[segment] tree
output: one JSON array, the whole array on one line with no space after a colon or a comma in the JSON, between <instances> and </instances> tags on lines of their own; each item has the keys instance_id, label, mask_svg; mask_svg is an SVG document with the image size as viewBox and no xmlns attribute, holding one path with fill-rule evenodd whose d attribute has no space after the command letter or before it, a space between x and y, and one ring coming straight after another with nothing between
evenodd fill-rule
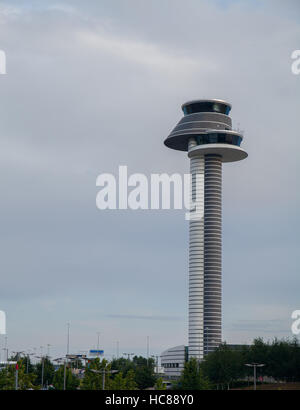
<instances>
[{"instance_id":1,"label":"tree","mask_svg":"<svg viewBox=\"0 0 300 410\"><path fill-rule=\"evenodd\" d=\"M49 385L53 383L53 379L55 371L54 367L52 363L48 357L44 357L41 362L37 363L35 368L36 378L36 384L41 386L42 382L42 369L44 366L43 373L43 384L45 385Z\"/></svg>"},{"instance_id":2,"label":"tree","mask_svg":"<svg viewBox=\"0 0 300 410\"><path fill-rule=\"evenodd\" d=\"M232 350L225 344L220 345L218 349L206 356L204 361L201 365L204 375L214 384L218 386L221 385L221 386L225 385L229 389L231 383L240 378L243 377L246 371L243 361L243 358L241 352Z\"/></svg>"},{"instance_id":3,"label":"tree","mask_svg":"<svg viewBox=\"0 0 300 410\"><path fill-rule=\"evenodd\" d=\"M130 372L132 380L133 381L129 384L133 387L130 389L145 389L149 387L153 387L155 383L154 368L154 360L151 358L147 359L141 356L134 356L132 360L127 359L123 358L115 359L111 362L111 369L121 371L126 378Z\"/></svg>"},{"instance_id":4,"label":"tree","mask_svg":"<svg viewBox=\"0 0 300 410\"><path fill-rule=\"evenodd\" d=\"M161 377L157 379L155 385L155 390L166 390L166 386L163 382L163 380Z\"/></svg>"},{"instance_id":5,"label":"tree","mask_svg":"<svg viewBox=\"0 0 300 410\"><path fill-rule=\"evenodd\" d=\"M0 390L15 390L15 385L16 365L11 365L6 368L0 371ZM36 376L33 374L27 374L22 358L18 362L18 390L25 390L34 388L33 382Z\"/></svg>"},{"instance_id":6,"label":"tree","mask_svg":"<svg viewBox=\"0 0 300 410\"><path fill-rule=\"evenodd\" d=\"M134 370L136 366L134 362L128 359L124 358L119 358L117 359L113 359L111 362L111 369L121 371L125 376L129 370Z\"/></svg>"},{"instance_id":7,"label":"tree","mask_svg":"<svg viewBox=\"0 0 300 410\"><path fill-rule=\"evenodd\" d=\"M22 358L22 359L26 373L34 373L35 367L32 363L29 355L27 355Z\"/></svg>"},{"instance_id":8,"label":"tree","mask_svg":"<svg viewBox=\"0 0 300 410\"><path fill-rule=\"evenodd\" d=\"M192 358L187 362L185 364L184 369L178 383L177 389L178 388L181 390L206 390L210 389L210 384L207 378L203 375L203 371L202 371L196 358Z\"/></svg>"},{"instance_id":9,"label":"tree","mask_svg":"<svg viewBox=\"0 0 300 410\"><path fill-rule=\"evenodd\" d=\"M117 373L111 383L111 390L126 390L126 378L123 377L123 373L122 372L118 372L120 373Z\"/></svg>"},{"instance_id":10,"label":"tree","mask_svg":"<svg viewBox=\"0 0 300 410\"><path fill-rule=\"evenodd\" d=\"M14 390L15 388L15 366L10 366L6 368L1 370L0 373L0 389L3 390Z\"/></svg>"},{"instance_id":11,"label":"tree","mask_svg":"<svg viewBox=\"0 0 300 410\"><path fill-rule=\"evenodd\" d=\"M109 390L111 386L111 377L109 372L111 369L111 365L104 358L101 362L99 358L95 358L97 359L91 361L86 368L83 380L81 382L81 388L84 390L103 390L103 377L105 377L105 390ZM100 373L96 373L91 370L101 371ZM107 373L102 372L106 370Z\"/></svg>"},{"instance_id":12,"label":"tree","mask_svg":"<svg viewBox=\"0 0 300 410\"><path fill-rule=\"evenodd\" d=\"M78 387L80 383L77 377L73 374L71 369L69 368L62 365L55 373L53 379L53 384L56 390L63 390L64 388L64 374L66 371L66 390L74 390Z\"/></svg>"},{"instance_id":13,"label":"tree","mask_svg":"<svg viewBox=\"0 0 300 410\"><path fill-rule=\"evenodd\" d=\"M125 384L126 390L136 390L137 388L137 383L135 381L135 375L133 370L132 369L128 371L126 376L125 379Z\"/></svg>"}]
</instances>

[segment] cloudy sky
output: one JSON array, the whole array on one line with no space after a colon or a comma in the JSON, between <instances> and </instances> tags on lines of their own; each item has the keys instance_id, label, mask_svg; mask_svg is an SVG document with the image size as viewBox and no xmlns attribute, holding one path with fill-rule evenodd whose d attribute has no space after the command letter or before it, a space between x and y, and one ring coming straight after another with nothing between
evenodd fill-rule
<instances>
[{"instance_id":1,"label":"cloudy sky","mask_svg":"<svg viewBox=\"0 0 300 410\"><path fill-rule=\"evenodd\" d=\"M227 0L158 0L18 1L0 1L0 49L6 52L8 74L0 76L0 155L1 217L0 244L0 310L6 311L8 345L11 351L50 345L53 356L66 351L66 323L71 322L70 350L75 353L95 346L100 331L100 343L109 357L116 353L116 340L120 345L120 352L146 353L146 342L149 335L151 354L157 354L169 347L187 342L187 265L188 225L182 211L99 211L95 205L97 176L105 171L117 174L119 165L127 165L129 173L189 172L186 154L166 149L162 141L182 116L180 105L187 100L198 98L222 98L231 101L234 126L245 130L244 146L250 157L242 163L224 165L223 208L223 340L236 343L248 342L259 335L267 338L291 336L291 312L300 308L299 245L299 119L300 75L292 75L292 51L300 48L300 8L298 0L231 1ZM5 336L0 336L2 349Z\"/></svg>"}]
</instances>

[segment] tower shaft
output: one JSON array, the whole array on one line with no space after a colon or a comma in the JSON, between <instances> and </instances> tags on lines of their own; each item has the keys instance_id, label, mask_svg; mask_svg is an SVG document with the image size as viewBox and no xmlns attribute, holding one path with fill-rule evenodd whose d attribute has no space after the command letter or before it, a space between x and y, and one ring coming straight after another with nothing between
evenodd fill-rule
<instances>
[{"instance_id":1,"label":"tower shaft","mask_svg":"<svg viewBox=\"0 0 300 410\"><path fill-rule=\"evenodd\" d=\"M201 359L208 353L216 348L221 342L221 310L222 296L221 291L222 233L222 159L218 155L198 155L191 158L190 171L192 178L192 199L195 209L190 220L189 233L189 356Z\"/></svg>"}]
</instances>

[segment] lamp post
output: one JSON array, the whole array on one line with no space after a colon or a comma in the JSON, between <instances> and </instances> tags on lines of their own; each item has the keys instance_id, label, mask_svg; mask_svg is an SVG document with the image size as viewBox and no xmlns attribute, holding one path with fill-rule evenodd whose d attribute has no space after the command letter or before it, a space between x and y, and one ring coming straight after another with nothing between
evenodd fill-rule
<instances>
[{"instance_id":1,"label":"lamp post","mask_svg":"<svg viewBox=\"0 0 300 410\"><path fill-rule=\"evenodd\" d=\"M50 349L51 345L49 344L47 344L47 357L50 357Z\"/></svg>"},{"instance_id":2,"label":"lamp post","mask_svg":"<svg viewBox=\"0 0 300 410\"><path fill-rule=\"evenodd\" d=\"M66 357L62 357L52 360L58 363L59 364L63 362L64 366L63 384L63 390L66 390L66 371L67 359L67 355Z\"/></svg>"},{"instance_id":3,"label":"lamp post","mask_svg":"<svg viewBox=\"0 0 300 410\"><path fill-rule=\"evenodd\" d=\"M70 322L67 322L67 356L69 353L70 337Z\"/></svg>"},{"instance_id":4,"label":"lamp post","mask_svg":"<svg viewBox=\"0 0 300 410\"><path fill-rule=\"evenodd\" d=\"M16 363L15 372L15 390L18 390L18 368L19 370L18 366L18 363Z\"/></svg>"},{"instance_id":5,"label":"lamp post","mask_svg":"<svg viewBox=\"0 0 300 410\"><path fill-rule=\"evenodd\" d=\"M116 345L117 355L117 359L119 359L119 341L116 341Z\"/></svg>"},{"instance_id":6,"label":"lamp post","mask_svg":"<svg viewBox=\"0 0 300 410\"><path fill-rule=\"evenodd\" d=\"M264 365L266 364L252 363L250 364L245 364L245 366L249 367L253 367L254 375L254 390L256 390L256 373L257 373L256 369L259 368L266 366Z\"/></svg>"},{"instance_id":7,"label":"lamp post","mask_svg":"<svg viewBox=\"0 0 300 410\"><path fill-rule=\"evenodd\" d=\"M35 353L30 353L30 351L28 351L26 355L26 372L28 375L29 371L29 364L30 356L33 356L34 354Z\"/></svg>"},{"instance_id":8,"label":"lamp post","mask_svg":"<svg viewBox=\"0 0 300 410\"><path fill-rule=\"evenodd\" d=\"M42 355L40 356L35 356L36 358L40 358L41 360L41 388L43 391L44 383L44 356ZM41 350L42 352L42 348L41 346Z\"/></svg>"},{"instance_id":9,"label":"lamp post","mask_svg":"<svg viewBox=\"0 0 300 410\"><path fill-rule=\"evenodd\" d=\"M92 372L95 373L99 374L102 373L102 390L105 390L105 374L108 373L116 373L119 371L117 370L106 370L105 368L101 370L99 370L91 369Z\"/></svg>"},{"instance_id":10,"label":"lamp post","mask_svg":"<svg viewBox=\"0 0 300 410\"><path fill-rule=\"evenodd\" d=\"M134 353L123 353L123 355L127 355L128 360L130 360L130 356L134 356Z\"/></svg>"},{"instance_id":11,"label":"lamp post","mask_svg":"<svg viewBox=\"0 0 300 410\"><path fill-rule=\"evenodd\" d=\"M147 336L147 364L148 366L149 358L149 354L150 342L150 338L151 337Z\"/></svg>"},{"instance_id":12,"label":"lamp post","mask_svg":"<svg viewBox=\"0 0 300 410\"><path fill-rule=\"evenodd\" d=\"M19 371L18 361L22 354L26 354L25 353L24 351L16 351L18 352L13 352L11 353L15 353L16 357L15 375L15 390L18 390L18 369Z\"/></svg>"}]
</instances>

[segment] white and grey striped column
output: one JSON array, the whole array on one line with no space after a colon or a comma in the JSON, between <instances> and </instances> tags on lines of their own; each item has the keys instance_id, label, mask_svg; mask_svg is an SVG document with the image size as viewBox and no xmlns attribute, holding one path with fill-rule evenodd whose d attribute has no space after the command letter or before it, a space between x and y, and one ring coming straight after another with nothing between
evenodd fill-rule
<instances>
[{"instance_id":1,"label":"white and grey striped column","mask_svg":"<svg viewBox=\"0 0 300 410\"><path fill-rule=\"evenodd\" d=\"M192 198L195 209L191 214L189 230L189 357L195 357L201 360L208 353L216 348L221 342L221 296L221 287L222 227L222 158L217 155L199 155L191 158L190 169L192 180ZM196 144L192 138L189 144L189 150Z\"/></svg>"}]
</instances>

